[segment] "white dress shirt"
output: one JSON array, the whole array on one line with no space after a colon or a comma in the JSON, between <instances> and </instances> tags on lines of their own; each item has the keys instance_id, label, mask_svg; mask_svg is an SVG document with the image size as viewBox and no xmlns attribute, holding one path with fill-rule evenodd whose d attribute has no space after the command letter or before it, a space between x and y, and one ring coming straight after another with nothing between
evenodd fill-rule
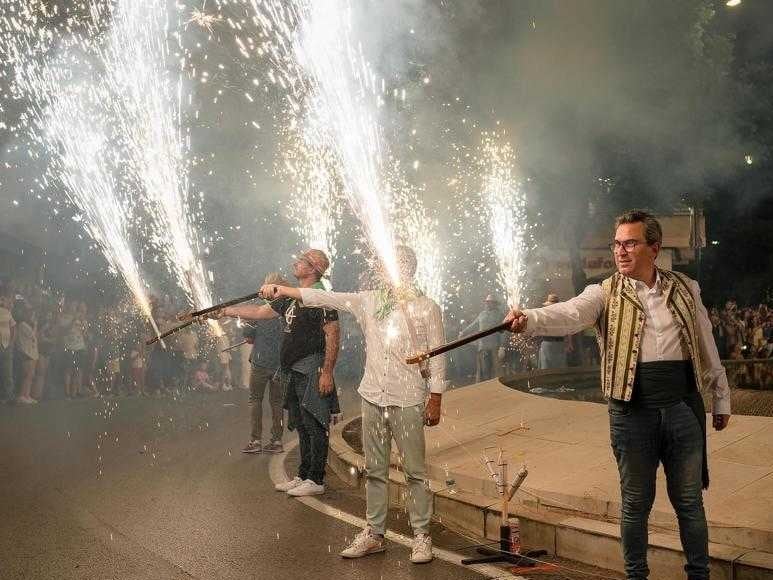
<instances>
[{"instance_id":1,"label":"white dress shirt","mask_svg":"<svg viewBox=\"0 0 773 580\"><path fill-rule=\"evenodd\" d=\"M674 323L663 292L659 273L652 288L640 281L626 278L626 282L634 288L646 314L639 353L639 362L686 360L681 345L679 327ZM528 320L526 333L532 335L563 336L576 333L595 325L602 313L605 305L604 293L600 284L588 285L581 294L567 301L541 308L524 310ZM720 361L707 311L700 298L700 289L698 283L689 279L688 284L696 305L696 330L705 373L704 384L713 391L713 414L730 414L730 393L725 370Z\"/></svg>"},{"instance_id":2,"label":"white dress shirt","mask_svg":"<svg viewBox=\"0 0 773 580\"><path fill-rule=\"evenodd\" d=\"M377 304L377 294L372 291L353 293L332 292L309 288L300 288L303 305L310 307L323 307L352 313L362 329L366 347L366 360L364 374L358 389L359 394L370 403L382 407L390 406L409 407L424 403L427 395L427 383L420 374L418 365L408 365L405 361L407 357L445 343L441 309L435 302L424 296L406 302L406 309L415 329L417 344L414 344L402 309L397 304L391 313L382 320L376 318ZM431 376L428 382L430 393L443 393L445 389L445 356L430 358L429 365Z\"/></svg>"}]
</instances>

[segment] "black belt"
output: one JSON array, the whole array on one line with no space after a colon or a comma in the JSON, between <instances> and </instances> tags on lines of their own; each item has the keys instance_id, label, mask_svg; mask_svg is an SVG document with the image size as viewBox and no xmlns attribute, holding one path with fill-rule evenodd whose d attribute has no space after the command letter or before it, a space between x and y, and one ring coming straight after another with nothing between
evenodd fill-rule
<instances>
[{"instance_id":1,"label":"black belt","mask_svg":"<svg viewBox=\"0 0 773 580\"><path fill-rule=\"evenodd\" d=\"M665 408L681 402L692 391L696 389L693 367L691 361L655 361L655 362L638 363L636 371L631 402L635 405L644 408Z\"/></svg>"}]
</instances>

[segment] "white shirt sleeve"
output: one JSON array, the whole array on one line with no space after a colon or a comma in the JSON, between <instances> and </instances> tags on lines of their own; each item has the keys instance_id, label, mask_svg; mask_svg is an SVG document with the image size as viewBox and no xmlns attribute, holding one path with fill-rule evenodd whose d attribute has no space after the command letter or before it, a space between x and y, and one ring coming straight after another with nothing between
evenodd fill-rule
<instances>
[{"instance_id":1,"label":"white shirt sleeve","mask_svg":"<svg viewBox=\"0 0 773 580\"><path fill-rule=\"evenodd\" d=\"M431 348L445 343L445 336L442 317L442 312L439 306L432 301L427 314L428 318L427 323L427 339ZM441 394L445 391L446 385L446 355L444 354L432 358L429 362L429 368L431 375L428 382L431 393L436 393Z\"/></svg>"},{"instance_id":2,"label":"white shirt sleeve","mask_svg":"<svg viewBox=\"0 0 773 580\"><path fill-rule=\"evenodd\" d=\"M602 287L597 284L587 286L581 294L567 301L536 309L527 309L523 311L527 318L527 325L526 334L541 336L565 336L575 334L595 325L604 308L604 296Z\"/></svg>"},{"instance_id":3,"label":"white shirt sleeve","mask_svg":"<svg viewBox=\"0 0 773 580\"><path fill-rule=\"evenodd\" d=\"M363 308L362 293L351 293L335 292L318 289L308 288L300 288L301 300L304 306L311 307L318 307L331 309L348 312L354 315L359 321Z\"/></svg>"},{"instance_id":4,"label":"white shirt sleeve","mask_svg":"<svg viewBox=\"0 0 773 580\"><path fill-rule=\"evenodd\" d=\"M690 280L690 289L696 304L696 329L698 336L700 354L704 367L704 382L712 391L713 398L712 413L730 415L731 411L731 394L725 370L721 362L713 335L711 323L706 309L701 299L699 286L696 281Z\"/></svg>"}]
</instances>

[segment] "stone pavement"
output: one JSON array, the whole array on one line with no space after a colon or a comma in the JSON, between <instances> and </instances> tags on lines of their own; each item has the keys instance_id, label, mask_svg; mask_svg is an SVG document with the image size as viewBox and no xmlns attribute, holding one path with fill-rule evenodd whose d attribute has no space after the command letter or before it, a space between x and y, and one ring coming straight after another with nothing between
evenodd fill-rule
<instances>
[{"instance_id":1,"label":"stone pavement","mask_svg":"<svg viewBox=\"0 0 773 580\"><path fill-rule=\"evenodd\" d=\"M444 398L445 418L438 429L428 430L428 459L434 479L454 478L459 490L496 498L494 482L486 475L479 459L484 450L495 460L498 447L511 466L527 463L529 475L517 499L528 505L551 506L607 519L615 519L619 513L620 497L617 468L611 451L606 406L595 403L556 400L528 394L503 386L497 379L448 393ZM710 541L773 553L773 417L733 416L729 428L719 433L709 427L708 438L711 484L704 498L710 525ZM657 494L651 520L654 526L675 529L675 517L668 501L662 467L659 471Z\"/></svg>"},{"instance_id":2,"label":"stone pavement","mask_svg":"<svg viewBox=\"0 0 773 580\"><path fill-rule=\"evenodd\" d=\"M484 451L496 462L500 448L512 474L524 462L529 470L528 478L510 506L510 513L519 517L526 547L545 548L557 556L616 571L622 570L619 536L620 495L617 470L610 446L607 407L599 403L555 399L524 393L493 380L449 391L444 396L441 425L427 430L428 467L435 498L435 514L446 526L491 539L498 535L500 498L480 459ZM712 484L704 496L710 528L712 579L773 580L773 417L733 416L729 427L721 433L709 429L709 458ZM658 476L657 496L650 522L649 558L652 580L680 578L684 562L674 514L668 501L662 469ZM345 432L355 426L355 419L335 428L331 437L330 465L351 485L363 485L363 456L346 442ZM397 506L406 499L398 457L394 448L389 479L396 484L391 499Z\"/></svg>"}]
</instances>

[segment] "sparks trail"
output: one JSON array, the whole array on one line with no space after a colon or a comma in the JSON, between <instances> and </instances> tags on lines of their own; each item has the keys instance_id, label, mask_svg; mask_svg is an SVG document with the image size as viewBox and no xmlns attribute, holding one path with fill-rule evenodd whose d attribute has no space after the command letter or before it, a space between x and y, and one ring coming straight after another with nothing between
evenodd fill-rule
<instances>
[{"instance_id":1,"label":"sparks trail","mask_svg":"<svg viewBox=\"0 0 773 580\"><path fill-rule=\"evenodd\" d=\"M94 69L95 44L85 35L66 28L67 36L43 25L48 13L36 14L35 9L24 2L9 2L4 18L8 18L0 35L0 54L4 55L13 72L12 92L19 98L25 98L29 103L28 125L24 127L31 135L32 142L42 148L50 160L47 170L48 178L63 184L66 198L79 212L75 218L97 244L111 269L122 278L131 292L140 311L158 332L129 235L135 219L135 205L119 175L120 159L109 106L112 97ZM73 80L73 68L86 69L89 74L80 83ZM90 26L97 29L102 23L95 17ZM59 46L60 54L54 54L53 46Z\"/></svg>"}]
</instances>

